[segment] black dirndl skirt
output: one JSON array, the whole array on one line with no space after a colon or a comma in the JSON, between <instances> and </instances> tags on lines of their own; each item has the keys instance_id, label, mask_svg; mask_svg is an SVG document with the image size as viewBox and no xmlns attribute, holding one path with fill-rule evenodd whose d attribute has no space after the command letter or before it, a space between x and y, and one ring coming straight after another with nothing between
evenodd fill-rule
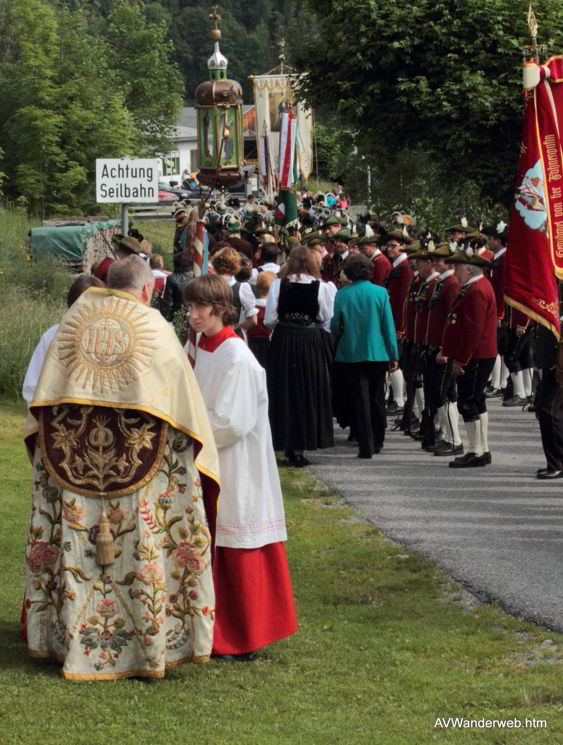
<instances>
[{"instance_id":1,"label":"black dirndl skirt","mask_svg":"<svg viewBox=\"0 0 563 745\"><path fill-rule=\"evenodd\" d=\"M330 347L327 341L326 332L319 328L301 327L279 324L275 329L271 338L267 372L270 420L274 449L283 451L292 450L312 450L330 447L334 445L330 379Z\"/></svg>"},{"instance_id":2,"label":"black dirndl skirt","mask_svg":"<svg viewBox=\"0 0 563 745\"><path fill-rule=\"evenodd\" d=\"M270 338L256 338L248 337L248 346L262 367L267 369L267 365L270 346Z\"/></svg>"}]
</instances>

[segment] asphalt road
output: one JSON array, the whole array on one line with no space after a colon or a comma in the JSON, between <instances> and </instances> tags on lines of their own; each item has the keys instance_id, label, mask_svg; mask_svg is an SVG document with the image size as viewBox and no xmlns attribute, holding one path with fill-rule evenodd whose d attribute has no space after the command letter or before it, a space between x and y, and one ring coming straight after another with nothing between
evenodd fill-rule
<instances>
[{"instance_id":1,"label":"asphalt road","mask_svg":"<svg viewBox=\"0 0 563 745\"><path fill-rule=\"evenodd\" d=\"M500 602L510 613L535 621L555 630L563 631L563 479L548 482L535 479L536 468L545 466L537 421L533 413L522 412L520 408L502 408L497 398L489 404L489 444L494 463L484 468L448 469L449 458L435 457L422 451L420 444L398 432L388 430L384 448L380 454L367 461L356 458L357 446L346 442L347 432L336 430L336 447L310 454L311 471L325 483L335 489L389 537L434 561L450 575L479 596ZM466 434L460 421L462 437Z\"/></svg>"}]
</instances>

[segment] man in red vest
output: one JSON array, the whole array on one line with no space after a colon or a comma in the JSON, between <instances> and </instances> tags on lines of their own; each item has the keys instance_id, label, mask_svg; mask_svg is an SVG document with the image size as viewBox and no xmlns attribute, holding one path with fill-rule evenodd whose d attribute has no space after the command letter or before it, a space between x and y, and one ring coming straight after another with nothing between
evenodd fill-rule
<instances>
[{"instance_id":1,"label":"man in red vest","mask_svg":"<svg viewBox=\"0 0 563 745\"><path fill-rule=\"evenodd\" d=\"M468 438L468 452L448 464L453 468L483 467L492 461L488 445L488 417L486 405L485 387L494 365L497 352L496 336L497 316L495 295L491 284L483 272L491 263L477 254L470 243L445 262L455 266L455 272L461 287L452 307L444 332L442 344L442 356L450 361L453 374L457 377L458 395L458 409L464 420Z\"/></svg>"}]
</instances>

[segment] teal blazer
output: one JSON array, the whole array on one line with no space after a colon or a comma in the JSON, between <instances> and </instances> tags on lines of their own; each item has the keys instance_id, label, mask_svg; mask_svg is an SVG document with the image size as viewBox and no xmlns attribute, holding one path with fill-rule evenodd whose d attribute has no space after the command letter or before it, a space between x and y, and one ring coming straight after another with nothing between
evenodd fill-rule
<instances>
[{"instance_id":1,"label":"teal blazer","mask_svg":"<svg viewBox=\"0 0 563 745\"><path fill-rule=\"evenodd\" d=\"M334 313L331 322L331 330L338 340L335 361L348 363L368 361L395 361L399 359L396 338L396 333L387 290L366 280L360 280L342 288L335 294Z\"/></svg>"}]
</instances>

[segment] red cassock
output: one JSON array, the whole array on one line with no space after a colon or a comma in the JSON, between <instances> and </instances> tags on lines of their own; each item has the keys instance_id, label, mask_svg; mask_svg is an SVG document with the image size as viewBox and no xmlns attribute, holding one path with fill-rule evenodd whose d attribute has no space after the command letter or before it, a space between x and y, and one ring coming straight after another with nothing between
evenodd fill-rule
<instances>
[{"instance_id":1,"label":"red cassock","mask_svg":"<svg viewBox=\"0 0 563 745\"><path fill-rule=\"evenodd\" d=\"M387 279L387 288L390 300L391 308L396 330L397 336L403 336L405 331L405 320L404 315L405 303L413 275L413 270L408 260L404 261L392 269Z\"/></svg>"},{"instance_id":2,"label":"red cassock","mask_svg":"<svg viewBox=\"0 0 563 745\"><path fill-rule=\"evenodd\" d=\"M277 542L254 549L240 549L216 547L213 568L213 572L216 600L216 616L213 643L213 654L241 654L253 651L296 633L298 629L297 615L286 551L283 542Z\"/></svg>"},{"instance_id":3,"label":"red cassock","mask_svg":"<svg viewBox=\"0 0 563 745\"><path fill-rule=\"evenodd\" d=\"M443 334L447 321L448 317L456 297L460 289L459 283L454 274L438 282L437 283L429 304L429 308L426 343L430 346L441 346Z\"/></svg>"},{"instance_id":4,"label":"red cassock","mask_svg":"<svg viewBox=\"0 0 563 745\"><path fill-rule=\"evenodd\" d=\"M391 264L385 255L380 252L372 258L373 272L371 282L380 286L385 286L386 281L391 271Z\"/></svg>"},{"instance_id":5,"label":"red cassock","mask_svg":"<svg viewBox=\"0 0 563 745\"><path fill-rule=\"evenodd\" d=\"M416 296L417 298L419 288L422 282L422 278L417 273L413 277L406 296L405 299L403 312L404 322L404 336L406 340L414 342L416 314Z\"/></svg>"},{"instance_id":6,"label":"red cassock","mask_svg":"<svg viewBox=\"0 0 563 745\"><path fill-rule=\"evenodd\" d=\"M452 358L464 365L469 363L473 359L491 359L496 357L497 352L496 333L497 325L496 302L493 287L487 278L483 276L475 282L463 286L459 292L453 304L444 332L442 344L444 355Z\"/></svg>"},{"instance_id":7,"label":"red cassock","mask_svg":"<svg viewBox=\"0 0 563 745\"><path fill-rule=\"evenodd\" d=\"M437 277L429 282L421 282L417 296L416 303L416 313L414 335L414 340L416 344L423 345L427 345L427 331L430 303L432 297L437 283Z\"/></svg>"}]
</instances>

